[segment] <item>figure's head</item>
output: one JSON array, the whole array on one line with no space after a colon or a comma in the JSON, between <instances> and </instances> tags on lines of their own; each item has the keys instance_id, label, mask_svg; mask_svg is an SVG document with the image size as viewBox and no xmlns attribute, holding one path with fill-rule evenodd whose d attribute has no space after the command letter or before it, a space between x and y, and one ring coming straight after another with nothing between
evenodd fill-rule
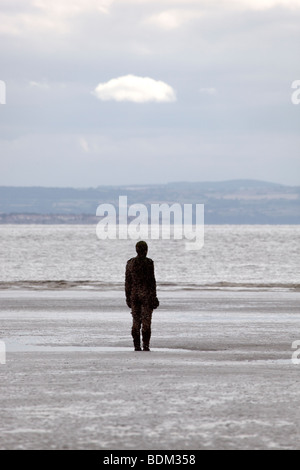
<instances>
[{"instance_id":1,"label":"figure's head","mask_svg":"<svg viewBox=\"0 0 300 470\"><path fill-rule=\"evenodd\" d=\"M144 241L139 241L136 245L136 251L138 255L138 256L142 256L142 257L147 255L148 250L148 246L146 242Z\"/></svg>"}]
</instances>

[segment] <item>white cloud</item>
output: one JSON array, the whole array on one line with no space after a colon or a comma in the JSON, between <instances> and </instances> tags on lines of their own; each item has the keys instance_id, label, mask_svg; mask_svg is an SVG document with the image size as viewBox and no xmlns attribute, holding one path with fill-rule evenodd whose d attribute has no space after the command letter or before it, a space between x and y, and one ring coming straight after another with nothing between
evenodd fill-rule
<instances>
[{"instance_id":1,"label":"white cloud","mask_svg":"<svg viewBox=\"0 0 300 470\"><path fill-rule=\"evenodd\" d=\"M230 9L234 8L242 8L258 10L266 10L274 7L279 6L289 9L300 8L300 0L220 0L216 1L208 0L114 0L114 3L125 4L135 4L139 5L152 4L158 4L162 10L166 6L187 7L187 5L192 5L201 8L212 7L213 9L223 7Z\"/></svg>"},{"instance_id":2,"label":"white cloud","mask_svg":"<svg viewBox=\"0 0 300 470\"><path fill-rule=\"evenodd\" d=\"M300 0L236 0L232 0L231 4L240 7L251 10L267 10L279 6L288 9L300 8Z\"/></svg>"},{"instance_id":3,"label":"white cloud","mask_svg":"<svg viewBox=\"0 0 300 470\"><path fill-rule=\"evenodd\" d=\"M109 13L109 9L114 0L50 0L25 0L21 2L18 0L10 0L10 8L0 12L0 33L10 35L20 35L25 34L50 32L62 34L70 32L72 19L84 13Z\"/></svg>"},{"instance_id":4,"label":"white cloud","mask_svg":"<svg viewBox=\"0 0 300 470\"><path fill-rule=\"evenodd\" d=\"M200 93L210 95L216 95L217 93L217 89L213 87L209 87L211 88L202 88L200 89Z\"/></svg>"},{"instance_id":5,"label":"white cloud","mask_svg":"<svg viewBox=\"0 0 300 470\"><path fill-rule=\"evenodd\" d=\"M213 12L217 10L256 10L261 11L268 10L274 7L280 7L291 10L300 8L300 0L183 0L50 0L1 0L0 25L0 34L11 35L27 35L39 33L62 34L71 33L74 26L73 20L80 17L84 19L86 15L111 14L112 19L120 6L122 8L129 6L134 3L139 11L144 7L151 6L152 14L145 19L145 23L151 23L167 31L175 30L184 24L204 14L209 10Z\"/></svg>"},{"instance_id":6,"label":"white cloud","mask_svg":"<svg viewBox=\"0 0 300 470\"><path fill-rule=\"evenodd\" d=\"M57 16L65 16L76 15L88 11L99 11L103 13L109 13L109 8L113 2L113 0L51 0L51 2L48 0L34 0L33 5L49 14Z\"/></svg>"},{"instance_id":7,"label":"white cloud","mask_svg":"<svg viewBox=\"0 0 300 470\"><path fill-rule=\"evenodd\" d=\"M89 153L90 152L90 148L89 144L85 138L84 137L80 137L79 142L79 144L81 148L85 153Z\"/></svg>"},{"instance_id":8,"label":"white cloud","mask_svg":"<svg viewBox=\"0 0 300 470\"><path fill-rule=\"evenodd\" d=\"M155 80L147 77L140 77L132 75L128 75L113 79L105 83L100 83L96 88L94 92L97 98L103 101L113 100L118 102L127 101L138 103L155 102L172 102L176 101L176 94L172 87L164 82Z\"/></svg>"},{"instance_id":9,"label":"white cloud","mask_svg":"<svg viewBox=\"0 0 300 470\"><path fill-rule=\"evenodd\" d=\"M46 31L58 33L64 33L68 31L67 23L63 21L54 17L43 15L34 15L27 13L18 13L14 15L9 14L5 13L0 13L0 33L12 36L22 35L23 34L42 33L42 34Z\"/></svg>"},{"instance_id":10,"label":"white cloud","mask_svg":"<svg viewBox=\"0 0 300 470\"><path fill-rule=\"evenodd\" d=\"M178 16L178 12L174 11L165 11L158 14L152 16L146 21L148 22L163 29L168 30L177 29L181 24L181 19L179 14Z\"/></svg>"},{"instance_id":11,"label":"white cloud","mask_svg":"<svg viewBox=\"0 0 300 470\"><path fill-rule=\"evenodd\" d=\"M160 28L168 31L173 30L178 28L189 21L201 17L202 13L196 10L175 9L177 10L169 10L163 11L157 14L153 15L146 20L147 23L152 24Z\"/></svg>"},{"instance_id":12,"label":"white cloud","mask_svg":"<svg viewBox=\"0 0 300 470\"><path fill-rule=\"evenodd\" d=\"M165 31L172 31L177 29L190 22L201 18L205 18L206 13L210 11L214 13L217 7L219 9L235 11L246 10L264 11L269 10L275 7L281 7L287 9L295 9L300 8L300 0L218 0L218 2L207 0L160 0L160 11L147 17L144 21L145 24L149 24ZM123 0L129 3L147 4L150 0ZM151 0L151 3L155 2L155 0ZM176 5L176 9L171 7Z\"/></svg>"},{"instance_id":13,"label":"white cloud","mask_svg":"<svg viewBox=\"0 0 300 470\"><path fill-rule=\"evenodd\" d=\"M49 89L49 84L46 82L40 82L34 81L30 81L29 84L31 87L35 87L41 89Z\"/></svg>"}]
</instances>

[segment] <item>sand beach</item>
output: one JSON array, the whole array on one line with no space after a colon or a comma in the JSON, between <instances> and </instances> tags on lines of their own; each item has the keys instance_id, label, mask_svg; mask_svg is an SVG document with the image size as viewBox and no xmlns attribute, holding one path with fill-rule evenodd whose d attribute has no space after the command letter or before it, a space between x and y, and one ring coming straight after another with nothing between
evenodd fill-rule
<instances>
[{"instance_id":1,"label":"sand beach","mask_svg":"<svg viewBox=\"0 0 300 470\"><path fill-rule=\"evenodd\" d=\"M161 305L153 317L151 352L134 352L130 335L131 315L124 302L124 293L118 290L97 291L77 288L66 290L1 290L0 337L6 348L5 363L0 365L1 411L0 449L61 449L176 450L251 449L300 449L299 420L299 365L292 362L292 343L300 338L300 293L294 290L262 289L162 290L159 294Z\"/></svg>"}]
</instances>

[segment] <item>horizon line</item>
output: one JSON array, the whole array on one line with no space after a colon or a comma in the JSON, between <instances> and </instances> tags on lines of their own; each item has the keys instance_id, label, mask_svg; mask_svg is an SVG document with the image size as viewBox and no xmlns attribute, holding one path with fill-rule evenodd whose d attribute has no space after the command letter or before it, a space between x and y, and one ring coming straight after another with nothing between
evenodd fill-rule
<instances>
[{"instance_id":1,"label":"horizon line","mask_svg":"<svg viewBox=\"0 0 300 470\"><path fill-rule=\"evenodd\" d=\"M190 181L184 180L176 181L172 181L165 183L138 183L116 184L101 184L97 186L57 186L53 185L49 186L35 185L0 185L0 188L24 188L28 189L30 188L53 189L72 189L83 190L98 189L102 187L117 188L126 188L131 187L136 188L166 186L176 184L188 184L192 185L199 184L211 184L234 183L258 183L293 188L300 188L300 182L299 185L294 185L263 180L258 179L240 178L235 179L215 180L204 180Z\"/></svg>"}]
</instances>

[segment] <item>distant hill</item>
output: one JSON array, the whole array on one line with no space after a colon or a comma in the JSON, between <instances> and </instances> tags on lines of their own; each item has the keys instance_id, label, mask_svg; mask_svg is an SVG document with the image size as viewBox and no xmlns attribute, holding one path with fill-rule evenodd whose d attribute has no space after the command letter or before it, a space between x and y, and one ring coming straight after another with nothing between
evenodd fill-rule
<instances>
[{"instance_id":1,"label":"distant hill","mask_svg":"<svg viewBox=\"0 0 300 470\"><path fill-rule=\"evenodd\" d=\"M97 222L96 211L99 204L106 203L112 204L117 208L120 195L127 195L129 204L140 203L148 206L153 203L205 204L205 224L300 224L300 188L253 180L234 180L219 182L179 182L159 185L103 186L83 189L69 188L23 187L0 187L0 223L31 223L58 224L67 223L81 224Z\"/></svg>"}]
</instances>

